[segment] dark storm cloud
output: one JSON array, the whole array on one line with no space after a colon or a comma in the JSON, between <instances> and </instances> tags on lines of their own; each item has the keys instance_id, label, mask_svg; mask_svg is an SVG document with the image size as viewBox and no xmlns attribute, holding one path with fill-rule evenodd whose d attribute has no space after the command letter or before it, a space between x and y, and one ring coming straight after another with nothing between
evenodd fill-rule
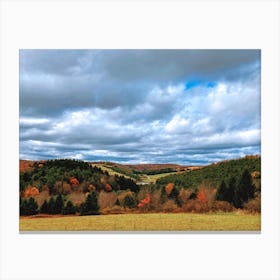
<instances>
[{"instance_id":1,"label":"dark storm cloud","mask_svg":"<svg viewBox=\"0 0 280 280\"><path fill-rule=\"evenodd\" d=\"M260 152L260 51L256 50L20 50L20 157L25 158L45 158L68 157L90 160L114 160L122 162L155 162L208 163L220 159Z\"/></svg>"}]
</instances>

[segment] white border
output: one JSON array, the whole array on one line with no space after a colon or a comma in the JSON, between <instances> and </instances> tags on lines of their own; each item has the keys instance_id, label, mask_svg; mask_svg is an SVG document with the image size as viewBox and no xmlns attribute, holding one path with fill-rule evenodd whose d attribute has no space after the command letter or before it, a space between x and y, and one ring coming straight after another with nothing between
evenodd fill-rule
<instances>
[{"instance_id":1,"label":"white border","mask_svg":"<svg viewBox=\"0 0 280 280\"><path fill-rule=\"evenodd\" d=\"M224 1L116 1L28 1L0 0L1 6L1 112L1 177L0 207L1 211L0 279L195 279L280 279L279 264L279 221L279 127L279 2L270 0ZM251 48L262 49L262 233L253 235L215 234L204 235L188 234L152 234L101 234L81 235L69 234L49 235L45 234L35 235L19 234L18 229L18 54L19 48Z\"/></svg>"}]
</instances>

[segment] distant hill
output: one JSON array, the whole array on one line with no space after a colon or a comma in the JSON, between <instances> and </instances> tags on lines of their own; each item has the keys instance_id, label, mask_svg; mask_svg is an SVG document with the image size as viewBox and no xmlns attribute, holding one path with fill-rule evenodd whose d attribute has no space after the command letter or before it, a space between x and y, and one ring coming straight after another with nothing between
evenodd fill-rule
<instances>
[{"instance_id":1,"label":"distant hill","mask_svg":"<svg viewBox=\"0 0 280 280\"><path fill-rule=\"evenodd\" d=\"M254 175L260 176L261 168L261 157L257 155L258 156L247 156L243 158L231 160L224 161L209 165L194 171L188 172L183 172L179 174L169 175L161 178L157 180L156 184L159 186L163 186L169 183L174 183L177 187L190 188L194 189L204 182L213 187L217 187L221 182L222 180L227 181L232 177L239 179L246 168L250 173Z\"/></svg>"}]
</instances>

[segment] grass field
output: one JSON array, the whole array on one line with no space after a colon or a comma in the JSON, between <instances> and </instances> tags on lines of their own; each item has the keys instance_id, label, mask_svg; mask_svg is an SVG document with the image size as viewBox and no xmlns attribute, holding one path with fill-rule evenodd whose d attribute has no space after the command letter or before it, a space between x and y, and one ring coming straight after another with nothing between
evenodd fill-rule
<instances>
[{"instance_id":1,"label":"grass field","mask_svg":"<svg viewBox=\"0 0 280 280\"><path fill-rule=\"evenodd\" d=\"M94 166L95 166L99 168L103 171L107 171L111 177L113 175L123 176L127 178L133 179L133 178L122 173L117 172L108 167L103 164L99 164L95 163L91 165Z\"/></svg>"},{"instance_id":2,"label":"grass field","mask_svg":"<svg viewBox=\"0 0 280 280\"><path fill-rule=\"evenodd\" d=\"M140 175L141 181L141 183L144 183L148 184L155 183L157 179L164 177L169 175L176 174L176 172L171 172L169 173L162 173L153 175L149 175L143 174L145 175Z\"/></svg>"},{"instance_id":3,"label":"grass field","mask_svg":"<svg viewBox=\"0 0 280 280\"><path fill-rule=\"evenodd\" d=\"M184 213L151 213L149 214L128 214L110 215L88 216L55 217L47 218L20 218L20 230L23 231L259 231L261 228L261 216L237 213L202 214Z\"/></svg>"},{"instance_id":4,"label":"grass field","mask_svg":"<svg viewBox=\"0 0 280 280\"><path fill-rule=\"evenodd\" d=\"M148 184L155 183L157 179L173 174L177 173L175 172L172 172L168 173L162 173L153 175L149 175L143 174L145 175L139 175L140 180L136 183L141 183ZM108 175L114 175L123 176L130 179L135 180L134 178L122 173L118 172L115 171L108 167L103 164L102 164L95 163L91 165L103 169L101 170L106 171L110 174Z\"/></svg>"}]
</instances>

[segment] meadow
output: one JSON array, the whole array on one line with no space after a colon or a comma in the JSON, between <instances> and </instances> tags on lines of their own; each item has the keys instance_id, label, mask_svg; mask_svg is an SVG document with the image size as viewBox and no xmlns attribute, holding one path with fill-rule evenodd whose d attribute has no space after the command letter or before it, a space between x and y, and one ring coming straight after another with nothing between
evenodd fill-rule
<instances>
[{"instance_id":1,"label":"meadow","mask_svg":"<svg viewBox=\"0 0 280 280\"><path fill-rule=\"evenodd\" d=\"M230 213L207 213L203 214L187 213L161 213L129 214L107 215L81 216L74 216L39 218L31 218L21 217L19 222L20 224L20 231L260 231L261 227L261 214L246 214L242 212L232 212Z\"/></svg>"}]
</instances>

